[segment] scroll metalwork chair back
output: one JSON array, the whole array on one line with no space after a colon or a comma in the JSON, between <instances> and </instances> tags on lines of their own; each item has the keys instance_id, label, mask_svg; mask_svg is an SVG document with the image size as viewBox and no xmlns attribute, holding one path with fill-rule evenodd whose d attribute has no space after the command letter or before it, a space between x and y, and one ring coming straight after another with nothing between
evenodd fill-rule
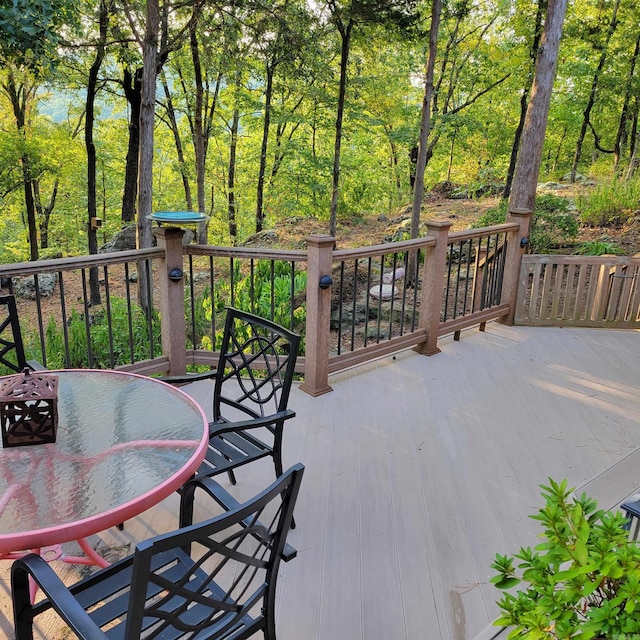
<instances>
[{"instance_id":1,"label":"scroll metalwork chair back","mask_svg":"<svg viewBox=\"0 0 640 640\"><path fill-rule=\"evenodd\" d=\"M296 415L288 406L300 340L300 336L273 322L234 308L228 308L213 392L213 421L210 425L210 444L204 461L197 474L213 476L226 471L232 483L237 483L233 471L237 467L267 456L273 457L276 477L280 476L283 470L281 448L285 421Z\"/></svg>"},{"instance_id":2,"label":"scroll metalwork chair back","mask_svg":"<svg viewBox=\"0 0 640 640\"><path fill-rule=\"evenodd\" d=\"M0 364L14 372L22 372L27 365L23 345L15 298L13 295L0 296Z\"/></svg>"},{"instance_id":3,"label":"scroll metalwork chair back","mask_svg":"<svg viewBox=\"0 0 640 640\"><path fill-rule=\"evenodd\" d=\"M276 640L274 608L278 568L305 467L298 463L269 487L252 499L217 517L197 524L187 524L176 531L138 544L134 553L68 588L39 555L31 554L15 562L12 567L12 594L15 620L16 640L32 640L33 619L51 608L55 610L78 638L93 640L181 639L186 640L240 640L262 631L266 640ZM32 605L29 595L29 577L33 578L47 597Z\"/></svg>"},{"instance_id":4,"label":"scroll metalwork chair back","mask_svg":"<svg viewBox=\"0 0 640 640\"><path fill-rule=\"evenodd\" d=\"M27 367L33 370L44 370L43 365L34 360L27 360L25 354L15 297L11 295L0 296L0 367L7 369L9 373L14 372L21 372Z\"/></svg>"}]
</instances>

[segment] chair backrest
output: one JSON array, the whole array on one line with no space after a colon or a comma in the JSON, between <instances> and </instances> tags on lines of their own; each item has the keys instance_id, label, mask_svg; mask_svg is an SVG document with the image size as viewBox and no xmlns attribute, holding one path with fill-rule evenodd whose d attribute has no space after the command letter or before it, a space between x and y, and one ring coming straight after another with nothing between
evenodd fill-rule
<instances>
[{"instance_id":1,"label":"chair backrest","mask_svg":"<svg viewBox=\"0 0 640 640\"><path fill-rule=\"evenodd\" d=\"M214 421L231 421L238 420L237 410L253 418L264 417L286 409L294 373L300 340L300 336L270 321L234 308L228 308L215 383L213 413Z\"/></svg>"},{"instance_id":2,"label":"chair backrest","mask_svg":"<svg viewBox=\"0 0 640 640\"><path fill-rule=\"evenodd\" d=\"M232 510L210 520L192 525L138 544L135 553L125 634L125 638L197 638L201 640L244 638L261 629L270 629L269 637L274 637L274 601L279 561L289 528L304 469L303 465L297 464L256 497ZM176 553L184 559L175 563Z\"/></svg>"},{"instance_id":3,"label":"chair backrest","mask_svg":"<svg viewBox=\"0 0 640 640\"><path fill-rule=\"evenodd\" d=\"M15 298L13 295L0 296L0 364L14 372L21 372L27 366L22 339Z\"/></svg>"}]
</instances>

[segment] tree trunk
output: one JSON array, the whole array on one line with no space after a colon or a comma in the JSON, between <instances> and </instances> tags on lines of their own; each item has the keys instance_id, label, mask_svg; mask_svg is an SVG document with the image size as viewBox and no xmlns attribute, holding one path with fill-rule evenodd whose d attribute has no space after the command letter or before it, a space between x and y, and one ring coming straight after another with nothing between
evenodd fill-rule
<instances>
[{"instance_id":1,"label":"tree trunk","mask_svg":"<svg viewBox=\"0 0 640 640\"><path fill-rule=\"evenodd\" d=\"M185 195L185 203L188 210L192 210L193 206L189 179L186 170L186 163L181 139L170 90L164 75L162 79L163 88L166 100L166 110L170 128L173 134L183 187Z\"/></svg>"},{"instance_id":2,"label":"tree trunk","mask_svg":"<svg viewBox=\"0 0 640 640\"><path fill-rule=\"evenodd\" d=\"M595 97L602 71L607 57L609 42L617 26L617 14L620 0L616 0L613 9L612 18L604 42L602 46L598 65L594 74L587 104L583 113L583 119L577 143L570 175L570 182L575 182L578 167L581 157L582 148L587 130L590 125L590 114L595 102Z\"/></svg>"},{"instance_id":3,"label":"tree trunk","mask_svg":"<svg viewBox=\"0 0 640 640\"><path fill-rule=\"evenodd\" d=\"M557 63L558 52L564 18L566 11L567 0L550 0L535 69L529 104L509 202L509 210L521 209L533 211L535 203L535 198L543 145L547 124L549 107Z\"/></svg>"},{"instance_id":4,"label":"tree trunk","mask_svg":"<svg viewBox=\"0 0 640 640\"><path fill-rule=\"evenodd\" d=\"M193 133L196 171L197 197L198 211L202 213L206 212L205 201L205 152L203 118L203 86L202 67L200 59L196 28L197 28L197 21L192 21L190 31L190 46L194 71L195 89L194 122L194 129ZM198 225L198 243L207 244L207 226L204 222Z\"/></svg>"},{"instance_id":5,"label":"tree trunk","mask_svg":"<svg viewBox=\"0 0 640 640\"><path fill-rule=\"evenodd\" d=\"M140 141L140 116L142 81L142 68L137 68L133 75L127 68L123 73L123 83L124 93L130 108L129 131L128 148L126 157L125 174L122 207L122 223L132 223L136 218L136 207L138 195L138 168Z\"/></svg>"},{"instance_id":6,"label":"tree trunk","mask_svg":"<svg viewBox=\"0 0 640 640\"><path fill-rule=\"evenodd\" d=\"M535 26L534 35L529 55L531 66L527 78L525 87L520 99L520 112L519 121L515 132L506 179L505 187L503 191L502 198L506 200L510 195L521 139L526 117L527 108L533 77L540 42L542 23L543 18L548 6L547 0L539 0L536 13Z\"/></svg>"},{"instance_id":7,"label":"tree trunk","mask_svg":"<svg viewBox=\"0 0 640 640\"><path fill-rule=\"evenodd\" d=\"M152 203L155 101L157 70L157 56L159 25L159 7L158 0L146 0L146 28L143 49L143 70L140 117L140 144L138 178L137 248L147 248L152 246L151 220L147 217L152 214ZM138 270L138 299L145 315L150 318L151 306L149 295L150 285L147 272L140 263Z\"/></svg>"},{"instance_id":8,"label":"tree trunk","mask_svg":"<svg viewBox=\"0 0 640 640\"><path fill-rule=\"evenodd\" d=\"M275 65L269 61L266 67L266 77L267 81L265 91L265 102L263 128L257 189L256 218L256 223L255 230L257 234L263 230L264 218L263 202L264 194L264 188L266 169L266 162L268 145L271 111L271 106L273 87L273 80Z\"/></svg>"},{"instance_id":9,"label":"tree trunk","mask_svg":"<svg viewBox=\"0 0 640 640\"><path fill-rule=\"evenodd\" d=\"M332 194L330 208L330 216L329 235L335 237L337 228L337 214L339 191L340 163L341 144L344 108L347 80L347 73L351 34L353 25L351 18L345 26L338 17L338 26L341 37L340 79L335 130L335 138L334 155L332 177Z\"/></svg>"},{"instance_id":10,"label":"tree trunk","mask_svg":"<svg viewBox=\"0 0 640 640\"><path fill-rule=\"evenodd\" d=\"M95 116L95 99L98 88L98 75L105 56L105 46L107 34L109 11L109 7L106 0L101 0L99 10L99 26L100 36L96 50L96 57L90 69L87 85L85 125L85 144L87 155L87 201L88 217L87 226L88 248L89 254L97 254L98 249L97 232L97 226L91 223L97 216L96 151L93 135ZM98 271L98 267L92 267L89 272L90 304L95 305L100 304L101 300Z\"/></svg>"},{"instance_id":11,"label":"tree trunk","mask_svg":"<svg viewBox=\"0 0 640 640\"><path fill-rule=\"evenodd\" d=\"M614 146L614 170L616 175L619 173L623 142L627 134L627 124L630 118L629 106L633 92L633 84L638 57L640 54L640 31L637 36L633 54L629 63L629 69L625 89L623 105L620 117L619 125Z\"/></svg>"},{"instance_id":12,"label":"tree trunk","mask_svg":"<svg viewBox=\"0 0 640 640\"><path fill-rule=\"evenodd\" d=\"M21 157L21 161L24 186L25 204L27 215L28 234L30 254L30 261L37 261L39 257L37 230L36 221L36 212L33 191L33 182L31 178L31 163L29 155L25 153Z\"/></svg>"},{"instance_id":13,"label":"tree trunk","mask_svg":"<svg viewBox=\"0 0 640 640\"><path fill-rule=\"evenodd\" d=\"M239 121L239 109L237 103L234 107L233 116L230 133L231 134L229 155L228 176L228 227L232 245L236 246L237 236L236 205L235 196L235 182L236 156Z\"/></svg>"},{"instance_id":14,"label":"tree trunk","mask_svg":"<svg viewBox=\"0 0 640 640\"><path fill-rule=\"evenodd\" d=\"M442 0L432 0L431 19L429 34L429 48L425 68L424 85L417 159L416 163L410 234L412 239L417 238L419 234L420 215L424 190L424 175L427 162L427 152L431 115L431 103L433 92L435 62L437 51L437 42L442 6ZM407 271L411 278L414 270L410 264Z\"/></svg>"},{"instance_id":15,"label":"tree trunk","mask_svg":"<svg viewBox=\"0 0 640 640\"><path fill-rule=\"evenodd\" d=\"M32 185L36 215L39 221L40 241L40 248L45 249L49 248L48 239L48 235L49 223L51 215L55 206L59 184L59 180L56 176L49 201L46 207L42 207L39 184L39 180L33 180Z\"/></svg>"},{"instance_id":16,"label":"tree trunk","mask_svg":"<svg viewBox=\"0 0 640 640\"><path fill-rule=\"evenodd\" d=\"M6 82L2 87L11 103L18 134L24 143L26 139L26 116L29 103L35 95L37 86L28 86L26 82L18 83L12 69L9 69ZM31 161L28 153L23 150L20 159L22 173L30 252L30 261L36 261L39 257L36 219L36 215L31 170Z\"/></svg>"}]
</instances>

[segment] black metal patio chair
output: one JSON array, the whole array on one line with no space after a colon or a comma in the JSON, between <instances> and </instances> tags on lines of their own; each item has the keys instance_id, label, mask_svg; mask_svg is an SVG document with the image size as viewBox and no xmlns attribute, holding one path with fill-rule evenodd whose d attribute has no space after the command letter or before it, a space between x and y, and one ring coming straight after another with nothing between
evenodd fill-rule
<instances>
[{"instance_id":1,"label":"black metal patio chair","mask_svg":"<svg viewBox=\"0 0 640 640\"><path fill-rule=\"evenodd\" d=\"M16 640L33 640L33 619L53 608L78 638L89 640L166 640L242 640L262 630L266 640L275 640L274 604L278 568L305 467L298 463L257 496L232 510L204 522L192 524L190 508L183 504L193 492L185 491L181 497L181 528L138 544L133 554L69 587L65 586L48 564L38 555L30 554L12 564L12 594ZM46 597L31 604L29 581L31 576Z\"/></svg>"},{"instance_id":2,"label":"black metal patio chair","mask_svg":"<svg viewBox=\"0 0 640 640\"><path fill-rule=\"evenodd\" d=\"M205 459L196 474L210 477L227 472L232 484L236 484L234 468L268 456L272 457L277 478L283 471L281 448L285 421L295 416L295 412L287 408L297 358L300 336L270 321L234 308L228 308L218 364L210 375L214 379L213 402L213 420L210 424L209 446ZM184 376L169 376L162 379L173 384L183 384L194 380L189 373Z\"/></svg>"},{"instance_id":3,"label":"black metal patio chair","mask_svg":"<svg viewBox=\"0 0 640 640\"><path fill-rule=\"evenodd\" d=\"M29 368L33 370L44 370L42 364L34 360L27 361L25 355L16 302L14 295L4 295L0 297L0 364L13 372L22 372L25 368Z\"/></svg>"}]
</instances>

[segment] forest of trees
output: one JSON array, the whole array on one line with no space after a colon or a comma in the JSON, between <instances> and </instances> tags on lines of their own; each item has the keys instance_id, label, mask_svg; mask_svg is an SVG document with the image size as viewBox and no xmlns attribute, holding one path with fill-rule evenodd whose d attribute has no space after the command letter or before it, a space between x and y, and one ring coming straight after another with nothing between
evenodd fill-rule
<instances>
[{"instance_id":1,"label":"forest of trees","mask_svg":"<svg viewBox=\"0 0 640 640\"><path fill-rule=\"evenodd\" d=\"M209 224L199 229L199 242L234 244L284 218L316 217L327 221L327 232L336 232L336 220L372 213L387 214L411 203L424 96L428 95L430 131L424 151L424 189L444 180L471 186L493 184L509 196L548 8L548 0L260 0L159 2L155 0L0 0L0 263L93 252L125 224L134 223L145 210L197 210L210 216ZM576 0L567 7L540 166L541 180L573 181L584 175L607 180L632 178L640 158L638 119L640 108L640 7L635 0ZM428 94L424 88L429 50L434 54ZM435 7L440 13L432 48L428 43Z\"/></svg>"}]
</instances>

